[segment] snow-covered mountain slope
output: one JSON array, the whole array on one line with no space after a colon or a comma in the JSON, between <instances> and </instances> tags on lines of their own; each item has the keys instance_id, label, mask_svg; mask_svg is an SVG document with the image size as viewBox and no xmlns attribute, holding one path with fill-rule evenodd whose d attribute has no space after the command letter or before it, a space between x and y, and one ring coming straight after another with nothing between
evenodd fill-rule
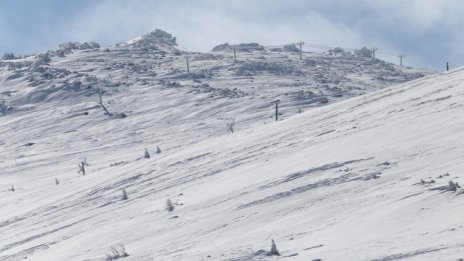
<instances>
[{"instance_id":1,"label":"snow-covered mountain slope","mask_svg":"<svg viewBox=\"0 0 464 261\"><path fill-rule=\"evenodd\" d=\"M258 117L251 117L251 122L268 115L268 107L273 100L280 99L282 117L287 117L307 108L318 106L355 96L390 85L416 79L431 73L427 71L401 67L370 57L348 53L341 50L331 50L327 53L305 53L301 61L295 46L271 47L263 47L258 44L220 45L214 48L212 52L204 53L181 51L176 44L176 38L170 34L160 30L152 32L112 47L104 48L95 43L68 43L60 45L57 49L38 55L9 60L0 60L0 101L13 110L19 110L39 102L61 100L84 96L97 96L98 88L102 88L110 95L115 92L142 87L149 87L154 90L173 88L181 95L194 96L199 93L214 99L233 98L233 103L239 103L246 113L230 111L222 117L234 118L247 124L250 112ZM235 61L233 51L234 46L237 51ZM189 73L187 69L187 58L189 65ZM130 107L124 110L130 113Z\"/></svg>"},{"instance_id":2,"label":"snow-covered mountain slope","mask_svg":"<svg viewBox=\"0 0 464 261\"><path fill-rule=\"evenodd\" d=\"M462 215L459 210L464 197L456 182L463 178L462 148L464 101L464 70L460 69L385 88L360 96L297 113L290 113L300 106L289 99L282 99L288 110L279 122L273 122L270 100L286 96L274 84L283 81L298 80L297 76L263 74L253 80L269 84L269 90L237 98L224 94L235 91L220 81L237 83L239 79L232 77L226 81L225 70L208 80L211 85L208 91L186 84L199 79L183 78L181 70L171 74L166 64L181 65L182 59L166 54L156 72L140 70L142 55L151 55L134 47L119 47L101 51L82 47L62 57L52 55L40 66L35 56L13 61L1 70L1 91L13 108L0 117L0 260L105 260L111 246L124 245L129 256L119 260L403 260L456 260L464 257ZM97 87L104 86L103 102L114 116L103 115L98 103ZM281 256L267 256L272 239L276 240ZM78 163L85 159L88 163L86 175L78 174ZM234 133L227 133L226 123L231 123L230 118L237 118ZM170 212L164 209L167 198L173 202L174 210ZM46 72L63 77L42 78ZM128 200L121 200L122 189L127 192ZM245 83L235 93L247 92ZM152 156L144 159L145 147ZM135 44L139 39L121 45Z\"/></svg>"}]
</instances>

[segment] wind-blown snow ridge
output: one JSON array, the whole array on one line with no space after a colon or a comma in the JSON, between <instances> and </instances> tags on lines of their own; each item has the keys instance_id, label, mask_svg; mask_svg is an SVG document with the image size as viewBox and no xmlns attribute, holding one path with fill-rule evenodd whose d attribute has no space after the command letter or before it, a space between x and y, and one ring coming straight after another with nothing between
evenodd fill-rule
<instances>
[{"instance_id":1,"label":"wind-blown snow ridge","mask_svg":"<svg viewBox=\"0 0 464 261\"><path fill-rule=\"evenodd\" d=\"M148 53L135 49L129 54L121 48L112 48L108 51L79 50L60 58L50 55L39 68L69 71L73 79L95 76L95 80L82 81L72 96L62 90L55 92L67 97L19 103L20 98L29 97L23 88L27 85L28 92L47 90L46 84L60 82L62 78L53 78L33 87L24 82L31 71L18 63L37 62L31 58L15 61L1 68L1 90L8 104L17 106L0 117L0 195L0 260L104 260L111 247L123 244L129 256L121 260L359 260L457 260L464 257L462 216L459 210L464 196L459 184L464 172L462 137L464 122L464 69L459 69L392 86L297 113L295 103L288 106L278 123L273 120L272 98L286 96L271 86L257 95L251 95L245 84L236 89L248 94L238 98L221 92L225 85L240 82L226 76L233 64L217 70L221 77L186 79L181 72L171 72L170 66L180 65L182 59L175 60L176 54L167 53L155 76L150 75ZM127 118L117 119L106 116L99 106L95 87L96 83L104 85L103 101L110 110L128 113ZM253 80L262 84L293 79L288 76L277 77L274 72L257 74ZM215 66L223 60L207 58L214 54L199 54L193 60L203 67ZM271 238L275 241L281 257L267 256L271 246ZM77 164L87 158L86 176L79 174ZM233 116L237 119L234 133L228 133L227 126ZM164 210L167 198L173 202L173 212ZM192 87L194 79L207 84L211 87ZM256 61L265 53L251 53L247 57ZM272 53L264 59L275 59L282 54ZM127 193L127 200L120 200L123 188ZM285 63L300 68L297 60ZM318 56L317 60L320 64L328 56ZM144 159L145 147L152 156ZM104 84L117 83L121 85L110 87ZM32 76L41 76L38 68ZM356 63L367 60L352 58Z\"/></svg>"}]
</instances>

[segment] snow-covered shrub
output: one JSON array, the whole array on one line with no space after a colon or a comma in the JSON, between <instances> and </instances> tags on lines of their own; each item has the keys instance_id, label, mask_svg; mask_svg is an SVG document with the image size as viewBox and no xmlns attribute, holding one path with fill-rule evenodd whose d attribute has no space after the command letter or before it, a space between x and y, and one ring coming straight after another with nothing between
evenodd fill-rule
<instances>
[{"instance_id":1,"label":"snow-covered shrub","mask_svg":"<svg viewBox=\"0 0 464 261\"><path fill-rule=\"evenodd\" d=\"M362 57L368 58L372 58L373 52L372 54L372 50L371 50L366 47L361 47L363 48L354 51L355 55Z\"/></svg>"},{"instance_id":2,"label":"snow-covered shrub","mask_svg":"<svg viewBox=\"0 0 464 261\"><path fill-rule=\"evenodd\" d=\"M7 105L5 101L0 101L0 114L5 114L9 111L13 110L13 107L9 105Z\"/></svg>"},{"instance_id":3,"label":"snow-covered shrub","mask_svg":"<svg viewBox=\"0 0 464 261\"><path fill-rule=\"evenodd\" d=\"M336 48L328 50L329 55L340 56L346 56L347 54L347 52L343 49L339 47L336 47Z\"/></svg>"},{"instance_id":4,"label":"snow-covered shrub","mask_svg":"<svg viewBox=\"0 0 464 261\"><path fill-rule=\"evenodd\" d=\"M113 246L110 248L111 252L106 254L106 260L112 261L110 260L116 260L120 258L126 257L130 256L127 253L125 249L125 246L121 244L122 245L114 246Z\"/></svg>"},{"instance_id":5,"label":"snow-covered shrub","mask_svg":"<svg viewBox=\"0 0 464 261\"><path fill-rule=\"evenodd\" d=\"M36 56L37 60L34 63L34 65L38 66L45 65L49 65L50 61L51 61L50 57L49 52L45 52L47 53L43 53Z\"/></svg>"},{"instance_id":6,"label":"snow-covered shrub","mask_svg":"<svg viewBox=\"0 0 464 261\"><path fill-rule=\"evenodd\" d=\"M60 50L64 52L65 53L71 53L72 50L81 50L96 49L100 48L100 45L98 43L92 42L82 42L84 43L76 42L67 42L69 43L64 43L59 45L58 50Z\"/></svg>"},{"instance_id":7,"label":"snow-covered shrub","mask_svg":"<svg viewBox=\"0 0 464 261\"><path fill-rule=\"evenodd\" d=\"M269 253L267 254L270 256L277 255L275 256L280 256L280 254L278 250L275 242L274 239L271 239L271 249Z\"/></svg>"},{"instance_id":8,"label":"snow-covered shrub","mask_svg":"<svg viewBox=\"0 0 464 261\"><path fill-rule=\"evenodd\" d=\"M150 155L147 149L145 147L144 158L145 158L149 159L150 157Z\"/></svg>"},{"instance_id":9,"label":"snow-covered shrub","mask_svg":"<svg viewBox=\"0 0 464 261\"><path fill-rule=\"evenodd\" d=\"M121 113L116 113L115 117L118 118L125 118L128 116L123 112Z\"/></svg>"},{"instance_id":10,"label":"snow-covered shrub","mask_svg":"<svg viewBox=\"0 0 464 261\"><path fill-rule=\"evenodd\" d=\"M127 193L125 189L122 189L121 201L122 200L127 200L128 198Z\"/></svg>"},{"instance_id":11,"label":"snow-covered shrub","mask_svg":"<svg viewBox=\"0 0 464 261\"><path fill-rule=\"evenodd\" d=\"M237 66L230 68L235 71L236 76L251 76L256 75L259 73L269 73L275 75L303 75L302 71L294 65L279 62L271 61L247 61L241 63Z\"/></svg>"},{"instance_id":12,"label":"snow-covered shrub","mask_svg":"<svg viewBox=\"0 0 464 261\"><path fill-rule=\"evenodd\" d=\"M169 47L177 46L176 37L173 37L171 34L159 29L155 29L155 31L150 32L127 42L117 44L118 47L128 47L126 46L136 47L140 48L145 51L152 50L157 50L161 46L171 46Z\"/></svg>"},{"instance_id":13,"label":"snow-covered shrub","mask_svg":"<svg viewBox=\"0 0 464 261\"><path fill-rule=\"evenodd\" d=\"M170 212L172 212L174 209L175 208L173 204L169 198L168 200L167 198L166 203L165 209Z\"/></svg>"},{"instance_id":14,"label":"snow-covered shrub","mask_svg":"<svg viewBox=\"0 0 464 261\"><path fill-rule=\"evenodd\" d=\"M448 190L451 191L456 191L459 187L460 189L460 186L458 182L453 182L451 179L448 184Z\"/></svg>"},{"instance_id":15,"label":"snow-covered shrub","mask_svg":"<svg viewBox=\"0 0 464 261\"><path fill-rule=\"evenodd\" d=\"M420 184L424 185L431 184L435 184L435 181L434 180L426 181L422 179L420 180Z\"/></svg>"},{"instance_id":16,"label":"snow-covered shrub","mask_svg":"<svg viewBox=\"0 0 464 261\"><path fill-rule=\"evenodd\" d=\"M212 50L213 52L224 51L230 51L234 49L234 47L236 51L250 52L255 51L264 51L265 48L257 43L243 43L236 45L231 45L227 43L226 43L215 46Z\"/></svg>"},{"instance_id":17,"label":"snow-covered shrub","mask_svg":"<svg viewBox=\"0 0 464 261\"><path fill-rule=\"evenodd\" d=\"M223 43L225 44L220 44L214 47L213 47L212 51L214 52L223 51L229 51L233 49L233 46L228 43Z\"/></svg>"},{"instance_id":18,"label":"snow-covered shrub","mask_svg":"<svg viewBox=\"0 0 464 261\"><path fill-rule=\"evenodd\" d=\"M159 154L161 153L161 150L159 146L157 146L157 148L156 153Z\"/></svg>"},{"instance_id":19,"label":"snow-covered shrub","mask_svg":"<svg viewBox=\"0 0 464 261\"><path fill-rule=\"evenodd\" d=\"M299 52L299 48L293 43L291 44L285 45L283 46L283 50L289 52Z\"/></svg>"}]
</instances>

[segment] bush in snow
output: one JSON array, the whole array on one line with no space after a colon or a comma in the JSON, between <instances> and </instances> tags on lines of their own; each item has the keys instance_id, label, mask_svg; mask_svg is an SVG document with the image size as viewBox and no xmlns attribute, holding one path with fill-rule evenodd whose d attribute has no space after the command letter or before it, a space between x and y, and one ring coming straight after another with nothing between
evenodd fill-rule
<instances>
[{"instance_id":1,"label":"bush in snow","mask_svg":"<svg viewBox=\"0 0 464 261\"><path fill-rule=\"evenodd\" d=\"M156 153L159 154L161 153L161 150L159 146L157 146L157 150Z\"/></svg>"},{"instance_id":2,"label":"bush in snow","mask_svg":"<svg viewBox=\"0 0 464 261\"><path fill-rule=\"evenodd\" d=\"M12 184L10 191L15 192L15 189L13 185Z\"/></svg>"},{"instance_id":3,"label":"bush in snow","mask_svg":"<svg viewBox=\"0 0 464 261\"><path fill-rule=\"evenodd\" d=\"M130 256L126 253L125 246L121 244L122 245L116 246L112 246L111 248L111 252L106 254L106 260L116 260L120 258L126 257Z\"/></svg>"},{"instance_id":4,"label":"bush in snow","mask_svg":"<svg viewBox=\"0 0 464 261\"><path fill-rule=\"evenodd\" d=\"M59 181L56 177L55 179L55 184L58 185L59 185Z\"/></svg>"},{"instance_id":5,"label":"bush in snow","mask_svg":"<svg viewBox=\"0 0 464 261\"><path fill-rule=\"evenodd\" d=\"M170 199L167 199L166 201L166 205L165 209L170 212L172 212L174 209L175 208L173 204Z\"/></svg>"}]
</instances>

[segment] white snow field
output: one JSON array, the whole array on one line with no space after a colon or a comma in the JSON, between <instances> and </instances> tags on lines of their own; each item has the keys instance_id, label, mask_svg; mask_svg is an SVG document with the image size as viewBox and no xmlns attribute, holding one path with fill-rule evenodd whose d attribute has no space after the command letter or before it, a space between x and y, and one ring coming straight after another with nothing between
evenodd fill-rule
<instances>
[{"instance_id":1,"label":"white snow field","mask_svg":"<svg viewBox=\"0 0 464 261\"><path fill-rule=\"evenodd\" d=\"M390 84L420 77L418 70L401 68L363 57L345 57L308 53L301 62L297 55L268 49L237 53L257 67L249 67L250 77L234 74L245 61L231 62L231 52L191 53L191 75L184 73L184 53L169 45L171 37L158 32L107 49L69 44L47 54L0 62L0 90L2 101L0 125L0 260L41 260L46 261L81 260L325 260L385 261L396 260L458 260L464 257L463 191L458 184L464 172L464 68L395 85ZM260 55L288 71L260 70ZM272 100L280 98L283 114L278 122L274 121ZM128 257L111 256L111 247L125 246ZM102 102L112 115L104 114L99 104L98 87L103 87ZM335 81L324 84L313 80L316 72ZM276 241L280 256L269 256L272 238ZM86 158L86 176L79 172L78 164ZM235 119L234 133L228 132L226 125ZM301 75L294 75L285 68L301 69ZM328 92L338 84L341 96ZM203 66L206 76L192 77ZM173 211L165 210L168 198L173 204ZM313 100L325 97L324 106ZM121 200L123 188L129 198ZM317 64L303 65L311 58ZM143 158L146 147L151 158ZM291 98L301 91L303 96Z\"/></svg>"}]
</instances>

